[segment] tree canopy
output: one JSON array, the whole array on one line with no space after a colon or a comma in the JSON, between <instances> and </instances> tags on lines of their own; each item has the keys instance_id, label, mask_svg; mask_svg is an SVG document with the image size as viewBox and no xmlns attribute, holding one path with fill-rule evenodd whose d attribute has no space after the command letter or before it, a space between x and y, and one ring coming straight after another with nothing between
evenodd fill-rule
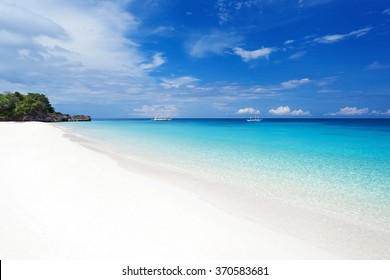
<instances>
[{"instance_id":1,"label":"tree canopy","mask_svg":"<svg viewBox=\"0 0 390 280\"><path fill-rule=\"evenodd\" d=\"M37 93L28 93L26 96L18 92L1 94L0 95L0 120L22 120L26 117L34 117L43 116L55 112L47 97L43 94Z\"/></svg>"}]
</instances>

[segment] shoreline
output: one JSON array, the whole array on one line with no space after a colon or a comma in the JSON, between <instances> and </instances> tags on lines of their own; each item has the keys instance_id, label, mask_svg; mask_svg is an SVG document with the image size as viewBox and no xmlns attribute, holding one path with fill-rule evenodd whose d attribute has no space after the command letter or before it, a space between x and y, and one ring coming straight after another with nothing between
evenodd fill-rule
<instances>
[{"instance_id":1,"label":"shoreline","mask_svg":"<svg viewBox=\"0 0 390 280\"><path fill-rule=\"evenodd\" d=\"M2 161L0 166L4 173L1 180L5 182L0 188L0 218L8 227L0 231L0 257L8 259L105 259L109 258L188 259L330 259L349 258L348 254L334 254L295 237L289 232L274 229L266 222L252 221L242 213L236 213L237 207L228 212L226 207L199 193L187 186L180 185L187 180L176 176L176 182L160 180L155 176L134 169L134 162L130 164L103 152L89 143L82 143L74 138L64 137L68 133L55 126L41 123L0 124Z\"/></svg>"},{"instance_id":2,"label":"shoreline","mask_svg":"<svg viewBox=\"0 0 390 280\"><path fill-rule=\"evenodd\" d=\"M71 133L77 133L77 129L65 129L69 138L89 149L106 155L114 159L124 169L144 175L166 183L175 185L188 192L196 195L202 200L221 210L264 226L276 232L297 238L315 247L336 255L341 258L350 259L389 259L390 253L386 246L390 241L390 234L384 230L371 228L369 224L359 225L341 213L336 216L321 207L315 209L303 205L298 207L296 202L292 203L284 197L280 198L255 195L247 190L203 180L169 167L137 157L133 158L128 152L104 142L97 142L93 139L87 139L83 136L76 136Z\"/></svg>"}]
</instances>

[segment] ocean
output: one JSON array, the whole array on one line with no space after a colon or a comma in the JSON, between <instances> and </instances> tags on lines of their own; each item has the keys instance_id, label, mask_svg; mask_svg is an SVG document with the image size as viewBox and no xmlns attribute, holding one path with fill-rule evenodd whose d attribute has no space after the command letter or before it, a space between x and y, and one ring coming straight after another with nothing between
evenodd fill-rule
<instances>
[{"instance_id":1,"label":"ocean","mask_svg":"<svg viewBox=\"0 0 390 280\"><path fill-rule=\"evenodd\" d=\"M390 232L390 119L265 119L261 122L248 122L244 119L174 119L170 121L153 121L149 119L103 119L90 122L62 123L57 125L63 128L70 129L81 137L113 147L125 157L151 163L189 177L207 182L211 192L217 190L228 193L240 193L263 199L275 200L300 208L318 212L373 231Z\"/></svg>"}]
</instances>

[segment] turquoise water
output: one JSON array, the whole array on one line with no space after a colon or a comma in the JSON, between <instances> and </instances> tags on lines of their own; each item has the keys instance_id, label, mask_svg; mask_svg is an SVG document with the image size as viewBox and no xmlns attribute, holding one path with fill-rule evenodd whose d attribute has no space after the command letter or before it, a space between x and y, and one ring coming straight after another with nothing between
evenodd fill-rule
<instances>
[{"instance_id":1,"label":"turquoise water","mask_svg":"<svg viewBox=\"0 0 390 280\"><path fill-rule=\"evenodd\" d=\"M157 122L149 120L97 120L90 123L65 123L59 125L74 129L82 136L107 143L121 150L125 156L157 163L161 166L195 177L216 185L225 186L226 191L234 189L256 196L274 198L305 208L314 209L358 223L370 224L374 227L384 229L388 227L390 212L390 119L372 120L347 120L321 119L315 120L267 119L258 123L249 123L241 119L175 119L167 122Z\"/></svg>"}]
</instances>

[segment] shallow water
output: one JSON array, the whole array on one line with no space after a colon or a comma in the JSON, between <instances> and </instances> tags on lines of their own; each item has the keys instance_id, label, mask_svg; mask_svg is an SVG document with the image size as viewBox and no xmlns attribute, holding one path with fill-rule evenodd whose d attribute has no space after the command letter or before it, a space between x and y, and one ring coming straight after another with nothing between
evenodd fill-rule
<instances>
[{"instance_id":1,"label":"shallow water","mask_svg":"<svg viewBox=\"0 0 390 280\"><path fill-rule=\"evenodd\" d=\"M314 120L266 119L257 123L249 123L242 119L176 119L165 122L159 122L148 120L126 120L96 120L90 123L62 123L58 126L69 128L86 138L108 143L132 158L145 160L184 174L226 187L226 191L235 190L258 196L281 200L286 203L299 207L315 210L327 215L375 230L389 232L390 212L390 119L349 120L319 119Z\"/></svg>"}]
</instances>

